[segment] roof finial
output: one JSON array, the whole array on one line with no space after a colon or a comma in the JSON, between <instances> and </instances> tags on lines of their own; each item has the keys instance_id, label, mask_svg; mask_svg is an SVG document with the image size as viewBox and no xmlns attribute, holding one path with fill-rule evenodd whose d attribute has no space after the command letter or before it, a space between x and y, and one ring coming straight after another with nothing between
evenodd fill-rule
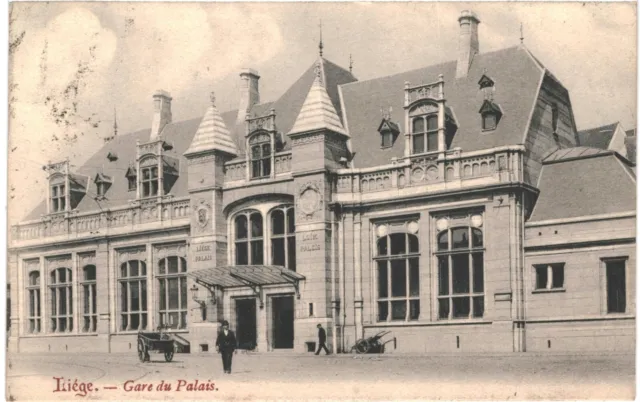
<instances>
[{"instance_id":1,"label":"roof finial","mask_svg":"<svg viewBox=\"0 0 640 402\"><path fill-rule=\"evenodd\" d=\"M320 20L319 28L320 32L319 49L319 56L322 57L323 55L323 49L322 32L322 21Z\"/></svg>"},{"instance_id":2,"label":"roof finial","mask_svg":"<svg viewBox=\"0 0 640 402\"><path fill-rule=\"evenodd\" d=\"M117 136L118 127L117 124L117 114L115 106L114 107L114 123L113 127L114 131L114 137Z\"/></svg>"},{"instance_id":3,"label":"roof finial","mask_svg":"<svg viewBox=\"0 0 640 402\"><path fill-rule=\"evenodd\" d=\"M349 72L352 73L353 66L353 62L352 55L350 52L349 57Z\"/></svg>"},{"instance_id":4,"label":"roof finial","mask_svg":"<svg viewBox=\"0 0 640 402\"><path fill-rule=\"evenodd\" d=\"M210 99L211 105L215 107L215 100L216 102L215 92L212 91L210 94Z\"/></svg>"},{"instance_id":5,"label":"roof finial","mask_svg":"<svg viewBox=\"0 0 640 402\"><path fill-rule=\"evenodd\" d=\"M321 85L324 85L323 80L322 68L320 59L315 63L314 70L315 76L314 83L317 83Z\"/></svg>"},{"instance_id":6,"label":"roof finial","mask_svg":"<svg viewBox=\"0 0 640 402\"><path fill-rule=\"evenodd\" d=\"M524 38L523 29L523 25L521 21L520 28L520 43L523 44Z\"/></svg>"}]
</instances>

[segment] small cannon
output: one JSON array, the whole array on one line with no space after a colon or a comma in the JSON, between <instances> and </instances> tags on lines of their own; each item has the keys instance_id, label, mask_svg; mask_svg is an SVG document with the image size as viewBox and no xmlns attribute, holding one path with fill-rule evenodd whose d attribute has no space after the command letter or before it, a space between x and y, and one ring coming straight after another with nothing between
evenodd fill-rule
<instances>
[{"instance_id":1,"label":"small cannon","mask_svg":"<svg viewBox=\"0 0 640 402\"><path fill-rule=\"evenodd\" d=\"M355 349L356 353L360 354L373 353L384 353L385 345L390 342L394 342L394 350L397 346L397 341L395 337L386 341L382 342L381 338L390 333L392 331L382 331L374 336L367 338L359 339L351 349L351 351Z\"/></svg>"}]
</instances>

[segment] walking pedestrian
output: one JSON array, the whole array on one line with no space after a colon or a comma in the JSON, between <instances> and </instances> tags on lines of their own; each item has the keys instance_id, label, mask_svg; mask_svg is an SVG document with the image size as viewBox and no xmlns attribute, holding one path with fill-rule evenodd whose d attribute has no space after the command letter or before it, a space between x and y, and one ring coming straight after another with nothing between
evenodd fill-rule
<instances>
[{"instance_id":1,"label":"walking pedestrian","mask_svg":"<svg viewBox=\"0 0 640 402\"><path fill-rule=\"evenodd\" d=\"M330 353L326 346L326 332L324 328L323 328L321 324L317 324L318 331L318 335L319 345L317 351L314 355L318 355L323 348L328 356Z\"/></svg>"},{"instance_id":2,"label":"walking pedestrian","mask_svg":"<svg viewBox=\"0 0 640 402\"><path fill-rule=\"evenodd\" d=\"M233 332L229 328L229 323L226 321L222 321L222 330L218 334L216 341L216 351L221 353L223 365L224 372L229 374L231 373L232 359L233 354L237 352L237 345L236 338Z\"/></svg>"}]
</instances>

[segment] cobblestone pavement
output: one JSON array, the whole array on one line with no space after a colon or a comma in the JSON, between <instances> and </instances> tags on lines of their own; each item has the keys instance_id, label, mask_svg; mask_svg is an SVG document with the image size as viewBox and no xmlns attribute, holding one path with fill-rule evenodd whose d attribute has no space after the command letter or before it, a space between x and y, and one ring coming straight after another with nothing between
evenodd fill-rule
<instances>
[{"instance_id":1,"label":"cobblestone pavement","mask_svg":"<svg viewBox=\"0 0 640 402\"><path fill-rule=\"evenodd\" d=\"M344 355L321 356L290 354L239 354L234 357L232 375L223 374L221 360L218 355L198 355L176 354L172 363L165 363L162 355L152 353L152 363L140 363L133 354L44 355L24 354L7 356L7 400L73 400L196 399L239 400L268 399L477 399L635 399L634 355L609 355L571 356L519 354L494 356L460 355L436 356L366 356ZM164 385L172 389L159 390Z\"/></svg>"}]
</instances>

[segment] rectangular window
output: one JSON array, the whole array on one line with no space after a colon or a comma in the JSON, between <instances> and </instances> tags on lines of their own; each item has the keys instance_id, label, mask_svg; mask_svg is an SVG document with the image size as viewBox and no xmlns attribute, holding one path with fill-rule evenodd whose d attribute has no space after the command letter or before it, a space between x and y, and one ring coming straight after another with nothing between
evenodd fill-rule
<instances>
[{"instance_id":1,"label":"rectangular window","mask_svg":"<svg viewBox=\"0 0 640 402\"><path fill-rule=\"evenodd\" d=\"M31 271L29 274L29 280L27 289L29 300L29 308L28 321L29 323L28 332L34 334L41 332L41 305L40 282L40 273L37 271Z\"/></svg>"},{"instance_id":2,"label":"rectangular window","mask_svg":"<svg viewBox=\"0 0 640 402\"><path fill-rule=\"evenodd\" d=\"M158 195L159 182L158 171L158 167L148 167L141 169L142 173L142 178L141 182L142 186L142 197L150 197Z\"/></svg>"},{"instance_id":3,"label":"rectangular window","mask_svg":"<svg viewBox=\"0 0 640 402\"><path fill-rule=\"evenodd\" d=\"M626 268L625 270L626 260L610 260L605 261L606 271L607 313L622 313L626 312Z\"/></svg>"},{"instance_id":4,"label":"rectangular window","mask_svg":"<svg viewBox=\"0 0 640 402\"><path fill-rule=\"evenodd\" d=\"M171 256L162 259L158 262L159 300L159 310L160 324L172 329L183 329L187 327L187 284L186 280L187 262L183 257Z\"/></svg>"},{"instance_id":5,"label":"rectangular window","mask_svg":"<svg viewBox=\"0 0 640 402\"><path fill-rule=\"evenodd\" d=\"M393 133L390 131L383 131L381 134L382 145L381 143L382 148L387 148L392 146L393 144Z\"/></svg>"},{"instance_id":6,"label":"rectangular window","mask_svg":"<svg viewBox=\"0 0 640 402\"><path fill-rule=\"evenodd\" d=\"M66 197L65 184L55 185L51 187L51 212L60 212L66 210Z\"/></svg>"},{"instance_id":7,"label":"rectangular window","mask_svg":"<svg viewBox=\"0 0 640 402\"><path fill-rule=\"evenodd\" d=\"M438 276L437 280L438 288L438 319L456 319L482 318L484 313L484 296L483 231L481 230L482 216L478 214L459 217L455 220L463 225L450 227L449 218L438 218L438 224L445 227L437 233L436 240L437 249L436 254L438 266Z\"/></svg>"},{"instance_id":8,"label":"rectangular window","mask_svg":"<svg viewBox=\"0 0 640 402\"><path fill-rule=\"evenodd\" d=\"M83 308L82 312L83 318L82 332L96 332L97 328L96 286L96 271L94 265L89 265L83 268L83 279L80 285L83 293Z\"/></svg>"},{"instance_id":9,"label":"rectangular window","mask_svg":"<svg viewBox=\"0 0 640 402\"><path fill-rule=\"evenodd\" d=\"M271 147L269 143L262 144L251 146L251 174L252 172L251 178L260 178L269 177L271 173Z\"/></svg>"},{"instance_id":10,"label":"rectangular window","mask_svg":"<svg viewBox=\"0 0 640 402\"><path fill-rule=\"evenodd\" d=\"M534 265L536 278L535 279L535 290L541 290L564 289L564 263L556 263L554 264Z\"/></svg>"},{"instance_id":11,"label":"rectangular window","mask_svg":"<svg viewBox=\"0 0 640 402\"><path fill-rule=\"evenodd\" d=\"M51 300L51 315L50 320L51 328L51 332L71 332L73 329L73 306L72 283L72 276L70 268L58 268L50 272L50 281L49 288Z\"/></svg>"}]
</instances>

